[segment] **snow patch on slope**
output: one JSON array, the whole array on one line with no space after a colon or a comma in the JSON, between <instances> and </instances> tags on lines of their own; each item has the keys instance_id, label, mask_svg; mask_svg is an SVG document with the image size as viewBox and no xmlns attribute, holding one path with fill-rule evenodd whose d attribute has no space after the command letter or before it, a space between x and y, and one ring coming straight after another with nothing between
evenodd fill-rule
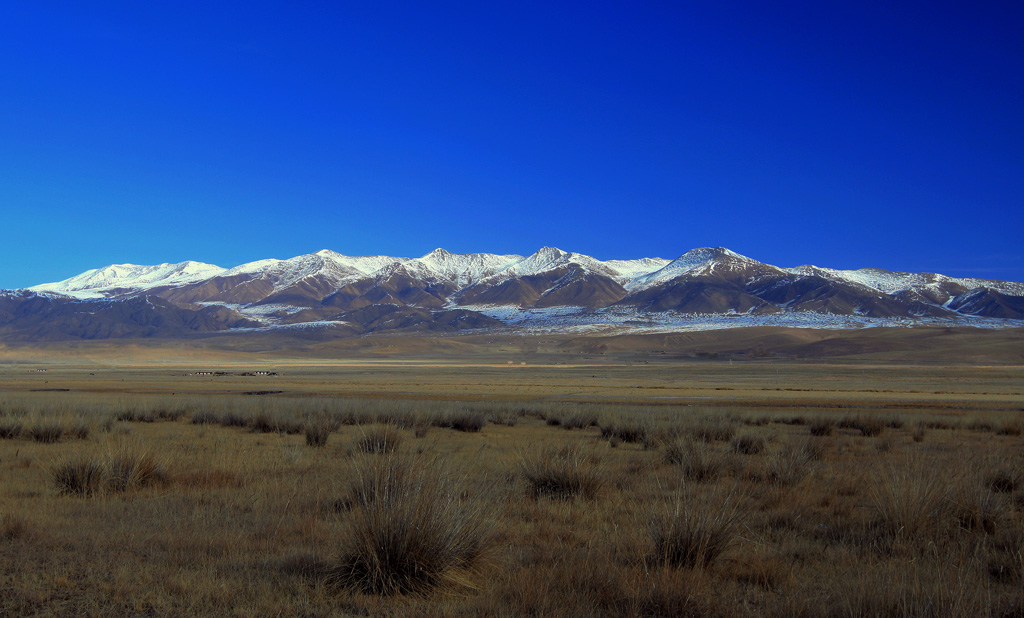
<instances>
[{"instance_id":1,"label":"snow patch on slope","mask_svg":"<svg viewBox=\"0 0 1024 618\"><path fill-rule=\"evenodd\" d=\"M981 287L986 287L1008 295L1024 295L1024 284L1016 282L993 281L974 278L956 278L934 273L911 273L870 268L865 268L854 270L842 270L805 265L784 269L788 272L803 276L815 276L857 284L888 294L917 289L937 289L943 284L955 284L970 290Z\"/></svg>"},{"instance_id":2,"label":"snow patch on slope","mask_svg":"<svg viewBox=\"0 0 1024 618\"><path fill-rule=\"evenodd\" d=\"M769 314L708 314L673 312L645 312L632 307L614 306L591 312L581 307L554 307L539 309L526 309L512 305L476 305L462 308L479 312L498 320L517 332L536 334L567 333L592 334L634 334L700 331L759 326L774 326L825 329L854 329L878 327L951 326L966 326L995 329L1024 326L1024 320L1010 320L965 316L954 318L873 318L857 315L850 316L804 311L794 311Z\"/></svg>"}]
</instances>

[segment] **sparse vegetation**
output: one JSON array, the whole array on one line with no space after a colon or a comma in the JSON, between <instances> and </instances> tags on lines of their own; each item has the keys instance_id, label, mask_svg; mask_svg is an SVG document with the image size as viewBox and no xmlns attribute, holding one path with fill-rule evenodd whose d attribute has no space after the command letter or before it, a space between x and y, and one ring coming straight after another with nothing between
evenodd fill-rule
<instances>
[{"instance_id":1,"label":"sparse vegetation","mask_svg":"<svg viewBox=\"0 0 1024 618\"><path fill-rule=\"evenodd\" d=\"M21 427L0 441L5 491L0 493L0 568L7 579L0 615L210 616L237 615L384 615L399 618L542 616L555 618L705 616L834 618L838 616L1016 616L1024 603L1024 459L1011 426L1020 419L1018 369L905 370L783 365L783 379L737 363L724 378L702 360L680 381L678 367L656 368L643 382L617 367L527 371L422 369L319 369L303 378L276 377L285 393L262 396L226 394L252 378L201 382L213 395L166 396L165 368L145 374L153 382L110 380L111 393L25 392L0 394L0 426ZM381 397L327 396L324 385L348 388L365 373ZM453 418L482 418L481 431L457 431ZM36 427L60 427L56 442L37 442ZM321 430L333 435L323 449L306 446ZM713 403L698 398L722 383L729 388ZM883 426L877 438L862 438L871 418ZM591 385L561 401L567 383ZM961 389L946 407L936 390ZM833 427L827 434L815 433L819 421Z\"/></svg>"},{"instance_id":2,"label":"sparse vegetation","mask_svg":"<svg viewBox=\"0 0 1024 618\"><path fill-rule=\"evenodd\" d=\"M481 411L465 410L437 416L434 421L435 426L443 428L448 428L464 432L480 432L487 422L487 418Z\"/></svg>"}]
</instances>

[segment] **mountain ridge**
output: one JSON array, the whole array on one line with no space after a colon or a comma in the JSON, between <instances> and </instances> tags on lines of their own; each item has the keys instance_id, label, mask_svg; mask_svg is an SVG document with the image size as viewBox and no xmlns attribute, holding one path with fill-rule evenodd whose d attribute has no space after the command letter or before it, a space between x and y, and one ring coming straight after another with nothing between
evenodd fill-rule
<instances>
[{"instance_id":1,"label":"mountain ridge","mask_svg":"<svg viewBox=\"0 0 1024 618\"><path fill-rule=\"evenodd\" d=\"M671 259L602 260L553 247L543 247L529 255L479 253L457 254L438 248L418 258L383 256L349 256L326 249L285 259L258 260L230 268L192 261L154 265L116 264L87 271L65 280L0 293L0 338L15 339L56 337L183 336L262 328L308 325L348 336L395 330L457 332L461 330L530 327L587 329L694 328L723 316L743 317L752 324L774 320L819 326L830 319L846 325L881 325L885 320L910 326L923 320L973 323L988 326L1016 326L1024 317L1024 283L955 277L932 273L911 273L871 268L844 270L807 265L785 268L767 264L722 247L698 247ZM127 314L104 302L149 299Z\"/></svg>"}]
</instances>

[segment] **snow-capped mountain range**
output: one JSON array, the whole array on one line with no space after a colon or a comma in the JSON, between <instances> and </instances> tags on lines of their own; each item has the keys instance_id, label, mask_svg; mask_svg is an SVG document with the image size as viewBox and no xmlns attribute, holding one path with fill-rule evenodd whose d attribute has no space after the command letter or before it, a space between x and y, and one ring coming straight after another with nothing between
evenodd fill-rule
<instances>
[{"instance_id":1,"label":"snow-capped mountain range","mask_svg":"<svg viewBox=\"0 0 1024 618\"><path fill-rule=\"evenodd\" d=\"M119 264L91 270L63 281L0 293L0 337L22 339L175 336L225 330L291 328L327 330L340 335L359 335L381 331L448 331L534 327L553 329L686 329L732 317L732 324L785 322L795 326L905 324L929 321L1015 326L1024 318L1024 283L877 270L839 270L807 265L780 269L717 246L693 249L674 259L601 260L547 246L530 255L453 254L439 248L419 258L379 256L348 256L327 250L283 260L265 259L231 268L191 261L153 266Z\"/></svg>"}]
</instances>

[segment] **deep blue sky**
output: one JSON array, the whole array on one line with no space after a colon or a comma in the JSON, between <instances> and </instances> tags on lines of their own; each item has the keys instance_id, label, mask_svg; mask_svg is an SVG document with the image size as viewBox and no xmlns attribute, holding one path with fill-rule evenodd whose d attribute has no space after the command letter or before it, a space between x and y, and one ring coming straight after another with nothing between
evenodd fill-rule
<instances>
[{"instance_id":1,"label":"deep blue sky","mask_svg":"<svg viewBox=\"0 0 1024 618\"><path fill-rule=\"evenodd\" d=\"M156 263L196 259L227 267L266 256L284 258L325 248L349 254L421 255L438 246L457 252L529 253L546 244L607 259L678 255L695 246L720 245L776 265L866 266L1024 280L1024 5L1018 2L517 2L513 3L263 2L6 2L0 9L0 288L54 281L115 262Z\"/></svg>"}]
</instances>

